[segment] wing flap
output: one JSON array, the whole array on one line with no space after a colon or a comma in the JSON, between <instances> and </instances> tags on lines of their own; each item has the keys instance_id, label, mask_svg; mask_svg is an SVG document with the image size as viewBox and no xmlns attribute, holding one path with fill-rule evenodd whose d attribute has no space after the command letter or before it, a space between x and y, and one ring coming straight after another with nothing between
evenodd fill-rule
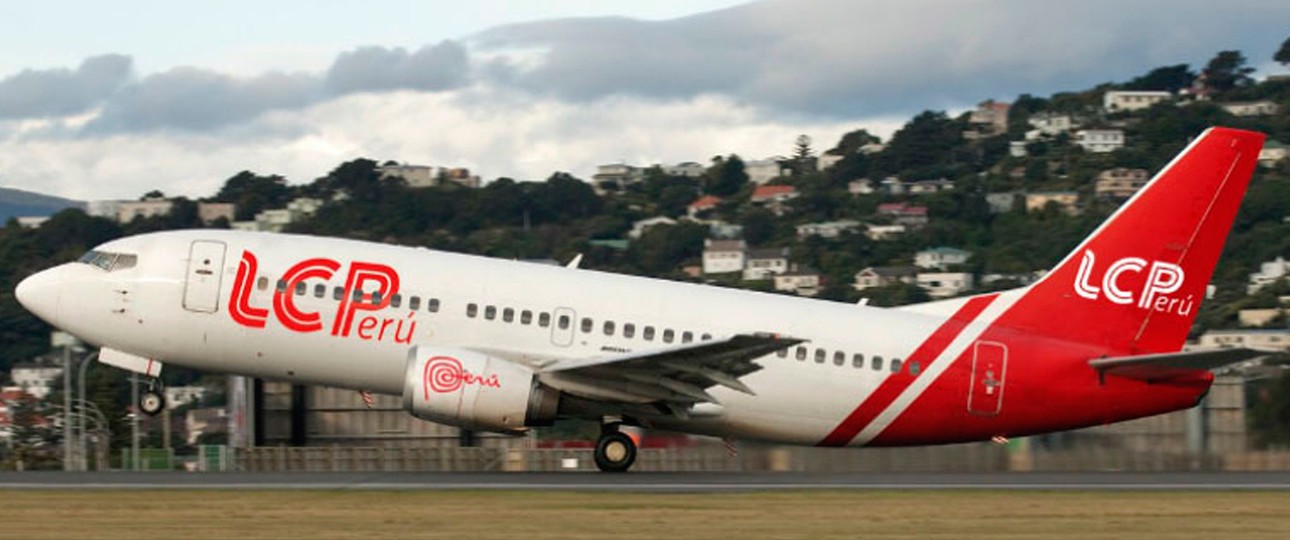
<instances>
[{"instance_id":1,"label":"wing flap","mask_svg":"<svg viewBox=\"0 0 1290 540\"><path fill-rule=\"evenodd\" d=\"M1236 363L1267 356L1275 353L1246 348L1224 349L1141 355L1123 357L1101 358L1090 360L1089 364L1101 377L1110 375L1151 382L1161 382L1194 375L1198 372L1210 370Z\"/></svg>"}]
</instances>

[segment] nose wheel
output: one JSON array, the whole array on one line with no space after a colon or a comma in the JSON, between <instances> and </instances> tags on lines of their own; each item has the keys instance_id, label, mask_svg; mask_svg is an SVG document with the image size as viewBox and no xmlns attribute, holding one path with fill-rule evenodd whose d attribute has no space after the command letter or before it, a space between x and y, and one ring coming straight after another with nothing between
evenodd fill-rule
<instances>
[{"instance_id":1,"label":"nose wheel","mask_svg":"<svg viewBox=\"0 0 1290 540\"><path fill-rule=\"evenodd\" d=\"M163 411L166 405L165 398L160 386L155 384L150 384L148 388L139 395L138 409L149 416L155 416Z\"/></svg>"},{"instance_id":2,"label":"nose wheel","mask_svg":"<svg viewBox=\"0 0 1290 540\"><path fill-rule=\"evenodd\" d=\"M618 426L614 424L605 426L596 444L594 452L594 461L599 470L603 472L612 472L617 473L626 472L635 461L637 453L637 447L632 438L618 430Z\"/></svg>"}]
</instances>

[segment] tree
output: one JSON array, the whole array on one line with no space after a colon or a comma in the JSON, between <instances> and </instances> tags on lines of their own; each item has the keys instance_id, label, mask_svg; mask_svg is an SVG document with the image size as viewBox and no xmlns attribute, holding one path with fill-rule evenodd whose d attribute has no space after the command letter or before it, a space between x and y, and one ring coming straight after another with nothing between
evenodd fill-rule
<instances>
[{"instance_id":1,"label":"tree","mask_svg":"<svg viewBox=\"0 0 1290 540\"><path fill-rule=\"evenodd\" d=\"M749 181L744 162L737 155L733 154L725 158L717 157L713 159L713 164L705 174L704 185L705 192L709 194L723 197L732 195L739 191Z\"/></svg>"},{"instance_id":2,"label":"tree","mask_svg":"<svg viewBox=\"0 0 1290 540\"><path fill-rule=\"evenodd\" d=\"M1277 52L1274 55L1273 60L1281 64L1290 67L1290 38L1287 38L1281 45Z\"/></svg>"},{"instance_id":3,"label":"tree","mask_svg":"<svg viewBox=\"0 0 1290 540\"><path fill-rule=\"evenodd\" d=\"M1182 89L1190 87L1196 78L1196 74L1190 71L1188 64L1178 64L1176 65L1158 67L1153 69L1146 74L1133 79L1123 87L1129 90L1156 90L1174 93Z\"/></svg>"},{"instance_id":4,"label":"tree","mask_svg":"<svg viewBox=\"0 0 1290 540\"><path fill-rule=\"evenodd\" d=\"M289 202L292 196L292 189L286 185L286 179L279 175L260 176L250 171L244 170L229 178L215 196L215 200L235 204L235 214L237 220L249 220L262 210L283 207Z\"/></svg>"},{"instance_id":5,"label":"tree","mask_svg":"<svg viewBox=\"0 0 1290 540\"><path fill-rule=\"evenodd\" d=\"M1224 92L1251 84L1254 80L1249 76L1256 70L1245 65L1246 59L1240 51L1234 50L1221 51L1209 61L1203 72L1205 76L1207 86L1212 90L1218 92Z\"/></svg>"},{"instance_id":6,"label":"tree","mask_svg":"<svg viewBox=\"0 0 1290 540\"><path fill-rule=\"evenodd\" d=\"M815 158L813 149L811 147L812 140L808 135L802 134L796 138L794 146L792 161L792 167L796 175L801 175L815 170Z\"/></svg>"}]
</instances>

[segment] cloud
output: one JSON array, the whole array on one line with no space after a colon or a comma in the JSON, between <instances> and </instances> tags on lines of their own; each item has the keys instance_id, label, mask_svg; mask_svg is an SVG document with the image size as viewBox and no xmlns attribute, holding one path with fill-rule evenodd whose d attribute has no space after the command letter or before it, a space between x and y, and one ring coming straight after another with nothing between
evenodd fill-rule
<instances>
[{"instance_id":1,"label":"cloud","mask_svg":"<svg viewBox=\"0 0 1290 540\"><path fill-rule=\"evenodd\" d=\"M365 47L341 54L336 59L326 75L326 87L334 95L343 95L356 92L371 91L408 90L439 91L460 87L467 82L469 63L466 50L458 43L451 41L444 41L436 45L424 47L411 54L401 48Z\"/></svg>"},{"instance_id":2,"label":"cloud","mask_svg":"<svg viewBox=\"0 0 1290 540\"><path fill-rule=\"evenodd\" d=\"M129 79L132 71L132 61L130 57L112 54L86 58L76 70L65 69L27 70L0 80L0 119L18 119L73 115L85 112L111 95Z\"/></svg>"}]
</instances>

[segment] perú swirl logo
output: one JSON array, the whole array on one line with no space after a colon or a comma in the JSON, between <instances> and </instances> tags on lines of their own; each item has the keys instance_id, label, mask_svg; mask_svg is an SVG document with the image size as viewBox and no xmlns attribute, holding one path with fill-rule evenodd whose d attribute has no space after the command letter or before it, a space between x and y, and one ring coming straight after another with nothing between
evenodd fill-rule
<instances>
[{"instance_id":1,"label":"per\u00fa swirl logo","mask_svg":"<svg viewBox=\"0 0 1290 540\"><path fill-rule=\"evenodd\" d=\"M464 384L473 384L483 387L501 388L500 379L497 373L486 377L474 374L463 368L461 363L457 358L446 356L436 356L431 358L426 362L423 375L424 398L429 400L431 392L438 393L451 393L460 390Z\"/></svg>"},{"instance_id":2,"label":"per\u00fa swirl logo","mask_svg":"<svg viewBox=\"0 0 1290 540\"><path fill-rule=\"evenodd\" d=\"M427 400L431 391L438 393L451 393L460 389L464 381L462 365L456 358L444 356L432 357L425 365L424 377Z\"/></svg>"}]
</instances>

